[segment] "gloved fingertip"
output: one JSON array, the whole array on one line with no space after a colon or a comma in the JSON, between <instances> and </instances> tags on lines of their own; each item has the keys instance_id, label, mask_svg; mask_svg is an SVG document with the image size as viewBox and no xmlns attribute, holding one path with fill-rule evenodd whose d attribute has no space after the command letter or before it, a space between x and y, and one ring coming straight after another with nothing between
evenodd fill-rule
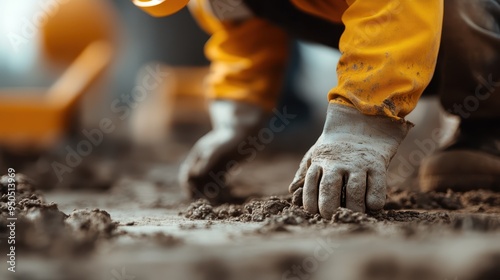
<instances>
[{"instance_id":1,"label":"gloved fingertip","mask_svg":"<svg viewBox=\"0 0 500 280\"><path fill-rule=\"evenodd\" d=\"M188 167L188 177L195 177L200 176L204 174L208 174L209 164L209 160L205 158L199 156L194 159L193 160Z\"/></svg>"},{"instance_id":2,"label":"gloved fingertip","mask_svg":"<svg viewBox=\"0 0 500 280\"><path fill-rule=\"evenodd\" d=\"M385 196L381 197L382 196L368 196L366 199L366 205L369 211L374 212L376 212L382 210L385 205Z\"/></svg>"},{"instance_id":3,"label":"gloved fingertip","mask_svg":"<svg viewBox=\"0 0 500 280\"><path fill-rule=\"evenodd\" d=\"M373 171L369 173L367 180L366 207L371 211L374 212L382 210L385 205L386 197L386 191L387 187L386 182L386 173L383 171Z\"/></svg>"},{"instance_id":4,"label":"gloved fingertip","mask_svg":"<svg viewBox=\"0 0 500 280\"><path fill-rule=\"evenodd\" d=\"M183 163L180 167L177 178L179 183L181 186L185 186L187 183L189 176L189 167Z\"/></svg>"},{"instance_id":5,"label":"gloved fingertip","mask_svg":"<svg viewBox=\"0 0 500 280\"><path fill-rule=\"evenodd\" d=\"M303 189L304 188L300 187L293 192L292 199L292 204L300 207L301 206L303 205Z\"/></svg>"},{"instance_id":6,"label":"gloved fingertip","mask_svg":"<svg viewBox=\"0 0 500 280\"><path fill-rule=\"evenodd\" d=\"M319 211L322 218L327 220L331 220L335 211L332 211L337 208L328 208L320 207Z\"/></svg>"},{"instance_id":7,"label":"gloved fingertip","mask_svg":"<svg viewBox=\"0 0 500 280\"><path fill-rule=\"evenodd\" d=\"M304 209L310 213L315 214L319 213L318 197L319 189L319 183L321 180L323 174L323 170L321 166L313 163L309 169L305 177L303 195L303 199Z\"/></svg>"},{"instance_id":8,"label":"gloved fingertip","mask_svg":"<svg viewBox=\"0 0 500 280\"><path fill-rule=\"evenodd\" d=\"M291 184L289 186L289 193L293 193L292 194L300 188L302 188L304 184L305 178L305 176L302 176L298 178L295 178Z\"/></svg>"}]
</instances>

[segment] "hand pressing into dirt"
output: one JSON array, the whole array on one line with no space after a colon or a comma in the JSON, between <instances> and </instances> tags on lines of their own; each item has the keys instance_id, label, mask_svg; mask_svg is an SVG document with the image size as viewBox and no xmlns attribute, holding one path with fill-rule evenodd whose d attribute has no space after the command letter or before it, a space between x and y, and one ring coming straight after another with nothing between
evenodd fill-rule
<instances>
[{"instance_id":1,"label":"hand pressing into dirt","mask_svg":"<svg viewBox=\"0 0 500 280\"><path fill-rule=\"evenodd\" d=\"M381 210L384 206L386 195L386 176L387 168L399 145L406 135L412 124L384 117L363 115L355 109L347 106L331 103L328 108L327 117L322 135L305 155L289 188L290 192L296 195L302 193L302 199L298 198L296 202L301 202L306 210L311 213L320 213L323 218L330 220L337 207L346 207L354 211L360 212Z\"/></svg>"},{"instance_id":2,"label":"hand pressing into dirt","mask_svg":"<svg viewBox=\"0 0 500 280\"><path fill-rule=\"evenodd\" d=\"M182 165L179 175L180 184L186 189L190 197L194 199L200 198L204 198L213 203L219 203L230 202L233 200L225 181L226 173L229 172L233 164L241 159L245 156L238 152L238 147L247 137L255 132L261 125L267 116L262 109L257 106L235 101L223 100L215 100L210 106L210 113L213 129L200 139L196 143Z\"/></svg>"}]
</instances>

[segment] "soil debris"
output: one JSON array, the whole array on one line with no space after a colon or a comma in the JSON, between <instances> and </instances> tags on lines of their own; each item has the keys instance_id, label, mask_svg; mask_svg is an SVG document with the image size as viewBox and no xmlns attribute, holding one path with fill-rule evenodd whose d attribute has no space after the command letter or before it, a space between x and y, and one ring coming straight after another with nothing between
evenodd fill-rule
<instances>
[{"instance_id":1,"label":"soil debris","mask_svg":"<svg viewBox=\"0 0 500 280\"><path fill-rule=\"evenodd\" d=\"M113 222L109 213L103 210L97 209L90 210L84 209L86 210L75 210L69 215L65 221L74 233L78 234L77 238L85 239L86 238L102 238L107 239L112 237L118 225L116 222Z\"/></svg>"},{"instance_id":2,"label":"soil debris","mask_svg":"<svg viewBox=\"0 0 500 280\"><path fill-rule=\"evenodd\" d=\"M245 204L241 205L225 204L215 207L209 204L208 200L200 199L195 201L188 206L187 210L179 213L188 219L197 220L220 220L240 222L261 222L271 218L276 218L282 223L290 225L297 225L307 223L314 223L314 215L309 214L300 207L291 204L290 199L283 199L274 196L266 199L252 200Z\"/></svg>"},{"instance_id":3,"label":"soil debris","mask_svg":"<svg viewBox=\"0 0 500 280\"><path fill-rule=\"evenodd\" d=\"M273 224L279 228L277 225L310 225L323 223L340 224L355 224L374 223L378 221L399 222L421 222L428 223L439 222L450 223L450 217L445 213L433 213L413 211L398 211L392 210L369 214L354 212L348 209L339 207L333 215L331 221L323 219L319 214L313 215L304 210L302 207L291 204L292 198L285 198L271 197L258 200L254 200L242 205L232 205L226 204L214 207L207 201L202 199L195 201L189 205L186 211L179 213L188 219L197 220L217 220L247 222L261 222L266 221L267 224Z\"/></svg>"},{"instance_id":4,"label":"soil debris","mask_svg":"<svg viewBox=\"0 0 500 280\"><path fill-rule=\"evenodd\" d=\"M401 222L408 223L431 224L450 224L451 220L450 216L446 213L438 212L430 212L408 211L398 211L390 210L388 211L383 211L376 213L372 214L375 219L382 222Z\"/></svg>"},{"instance_id":5,"label":"soil debris","mask_svg":"<svg viewBox=\"0 0 500 280\"><path fill-rule=\"evenodd\" d=\"M427 193L397 188L390 188L388 192L387 199L384 210L417 210L447 210L454 211L458 210L471 213L500 213L500 193L489 190L484 190L480 189L462 193L449 190L445 193L441 192L427 192ZM298 188L293 194L292 199L292 203L298 206L302 206L302 188Z\"/></svg>"},{"instance_id":6,"label":"soil debris","mask_svg":"<svg viewBox=\"0 0 500 280\"><path fill-rule=\"evenodd\" d=\"M21 174L16 174L16 189L13 193L8 191L8 177L3 175L0 179L1 196L0 207L0 236L7 236L7 218L11 216L13 209L16 219L16 247L24 252L37 253L44 255L55 256L67 255L78 256L91 252L99 241L112 238L116 235L117 223L113 222L109 214L105 211L97 209L91 210L76 210L68 215L60 211L56 203L47 203L42 195L38 192L32 181ZM0 247L8 246L2 241Z\"/></svg>"},{"instance_id":7,"label":"soil debris","mask_svg":"<svg viewBox=\"0 0 500 280\"><path fill-rule=\"evenodd\" d=\"M415 191L393 188L389 190L387 201L384 210L391 210L412 209L433 210L459 210L474 213L500 213L500 193L495 192L488 190L475 190L462 193L456 192L449 190L445 193L439 192L430 192L424 193Z\"/></svg>"},{"instance_id":8,"label":"soil debris","mask_svg":"<svg viewBox=\"0 0 500 280\"><path fill-rule=\"evenodd\" d=\"M293 197L271 197L267 198L255 199L241 205L226 204L218 206L213 206L207 201L202 199L195 201L188 206L187 210L179 213L185 217L192 220L224 221L237 222L264 222L262 226L256 230L257 233L266 234L276 232L291 232L290 226L310 226L317 225L323 227L327 227L340 224L351 224L350 233L365 233L375 231L374 226L379 223L399 224L410 237L422 227L439 226L452 231L494 231L500 229L500 220L487 215L483 217L475 217L480 214L468 213L458 214L437 210L385 210L374 213L364 213L354 212L345 208L338 208L330 220L323 219L319 214L313 215L305 211L303 207L292 204ZM439 209L453 205L458 205L455 198L456 194L450 192L446 194L437 194L433 196L435 200L427 200L437 204L432 204ZM485 204L483 199L475 199L481 203ZM415 208L423 204L412 204ZM182 226L183 229L193 229L186 226ZM410 202L418 200L409 199Z\"/></svg>"}]
</instances>

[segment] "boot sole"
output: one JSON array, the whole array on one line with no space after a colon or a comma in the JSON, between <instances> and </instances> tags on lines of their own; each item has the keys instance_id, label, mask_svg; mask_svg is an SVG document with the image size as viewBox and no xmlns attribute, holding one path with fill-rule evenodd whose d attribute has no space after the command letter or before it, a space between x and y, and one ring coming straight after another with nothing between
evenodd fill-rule
<instances>
[{"instance_id":1,"label":"boot sole","mask_svg":"<svg viewBox=\"0 0 500 280\"><path fill-rule=\"evenodd\" d=\"M449 189L461 192L480 189L488 189L496 191L500 191L500 157L484 153L473 151L447 151L435 155L423 160L419 173L419 183L422 191L437 191L444 192Z\"/></svg>"}]
</instances>

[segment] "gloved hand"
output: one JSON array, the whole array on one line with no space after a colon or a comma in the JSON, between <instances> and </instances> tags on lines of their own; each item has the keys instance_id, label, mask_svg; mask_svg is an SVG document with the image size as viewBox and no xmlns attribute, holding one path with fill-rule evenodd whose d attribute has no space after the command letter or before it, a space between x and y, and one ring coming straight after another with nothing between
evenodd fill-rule
<instances>
[{"instance_id":1,"label":"gloved hand","mask_svg":"<svg viewBox=\"0 0 500 280\"><path fill-rule=\"evenodd\" d=\"M386 173L390 161L395 154L399 145L406 135L412 124L408 122L391 119L387 117L364 115L354 108L330 102L323 132L317 141L305 155L289 188L290 192L296 195L302 191L302 204L309 213L320 213L323 218L330 220L337 207L346 207L354 211L363 212L367 210L376 211L382 209L385 203L386 195Z\"/></svg>"},{"instance_id":2,"label":"gloved hand","mask_svg":"<svg viewBox=\"0 0 500 280\"><path fill-rule=\"evenodd\" d=\"M191 198L205 198L214 203L220 203L227 202L231 199L229 190L226 185L225 179L227 172L229 172L232 164L244 158L244 155L238 152L238 146L249 136L255 133L260 128L267 116L264 110L258 106L236 101L224 100L215 100L210 105L209 112L211 117L212 125L212 130L197 141L184 162L181 166L179 176L180 183L187 191Z\"/></svg>"}]
</instances>

